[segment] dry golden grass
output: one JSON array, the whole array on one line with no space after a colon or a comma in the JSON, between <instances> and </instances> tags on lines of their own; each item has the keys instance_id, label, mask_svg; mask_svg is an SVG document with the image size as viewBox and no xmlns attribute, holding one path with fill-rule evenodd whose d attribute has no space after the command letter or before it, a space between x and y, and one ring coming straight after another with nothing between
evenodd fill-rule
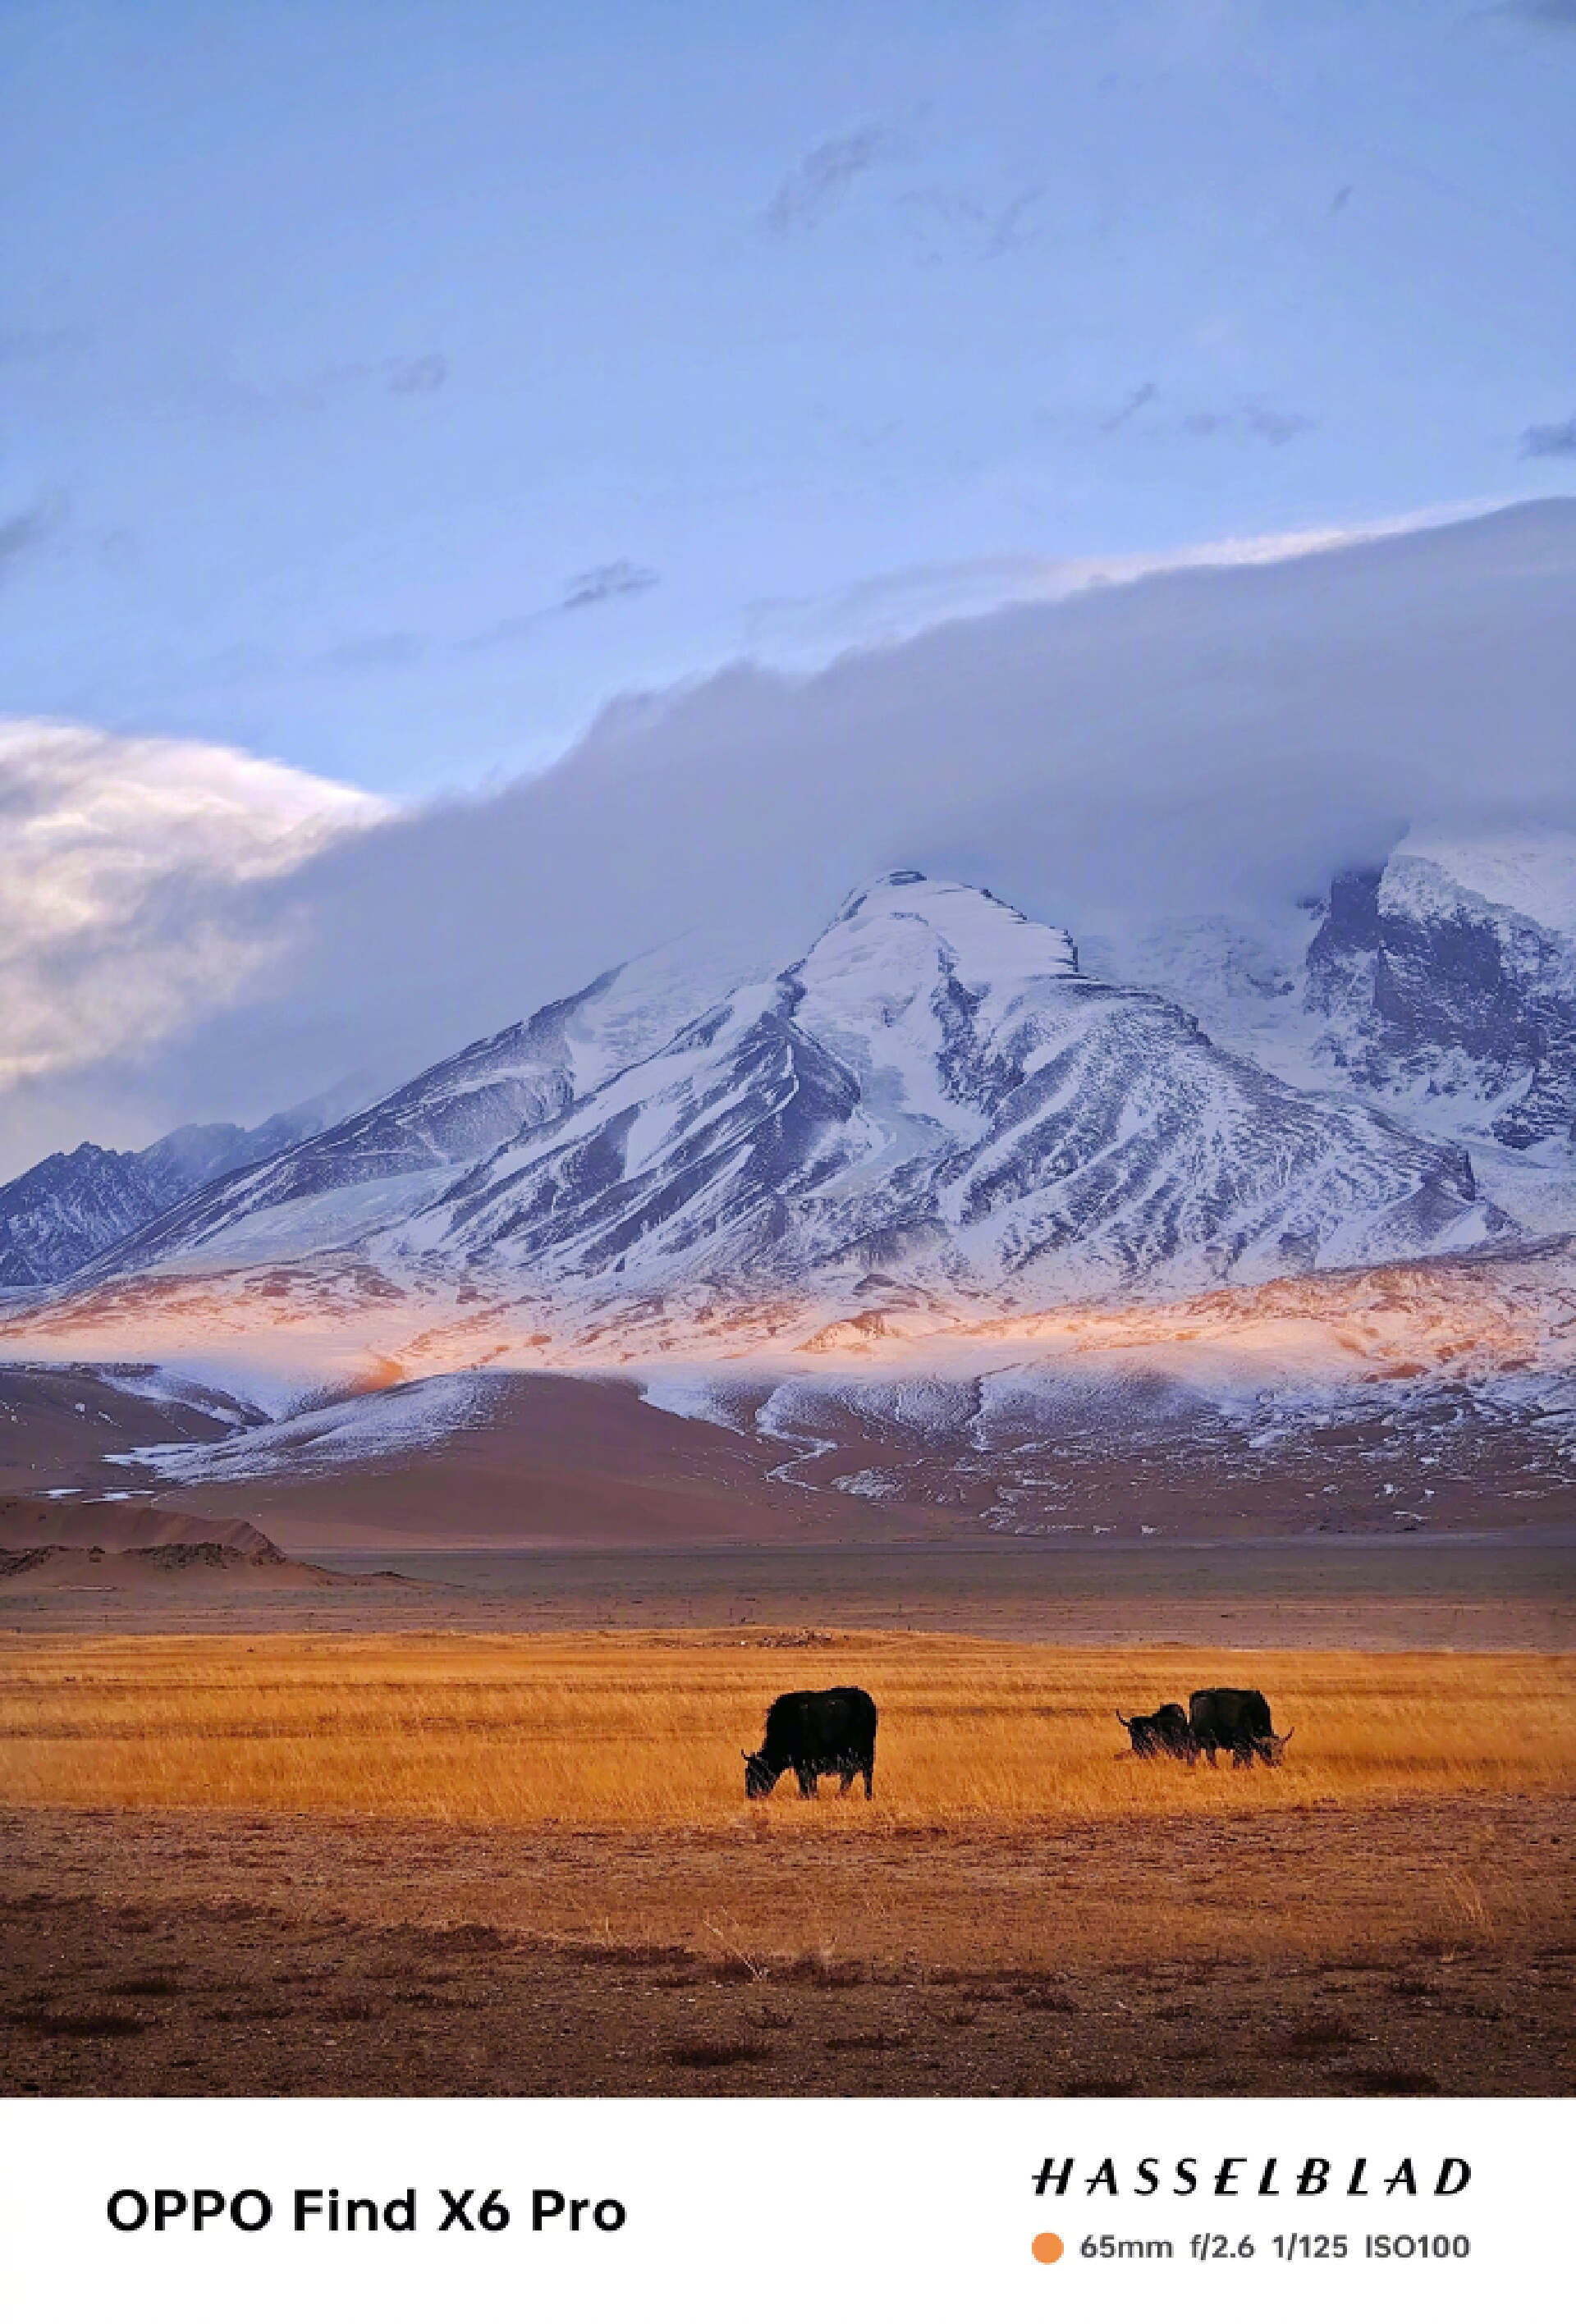
<instances>
[{"instance_id":1,"label":"dry golden grass","mask_svg":"<svg viewBox=\"0 0 1576 2324\"><path fill-rule=\"evenodd\" d=\"M483 1926L562 1945L713 1957L741 1976L836 1984L923 1968L926 1978L1252 1960L1264 1965L1510 1954L1567 1942L1572 1911L1571 1801L1576 1798L1576 1658L1510 1652L1473 1655L1041 1646L921 1634L810 1635L734 1632L0 1638L0 1801L8 1877L23 1890L144 1901L158 1912L332 1912L360 1926ZM784 1688L863 1683L881 1706L876 1797L802 1803L789 1776L767 1803L746 1803L739 1751L759 1740L765 1705ZM1293 1738L1282 1768L1247 1772L1134 1762L1114 1718L1216 1682L1260 1684Z\"/></svg>"},{"instance_id":2,"label":"dry golden grass","mask_svg":"<svg viewBox=\"0 0 1576 2324\"><path fill-rule=\"evenodd\" d=\"M1197 1816L1396 1802L1439 1794L1576 1792L1576 1658L1524 1654L1449 1655L1044 1647L926 1635L876 1633L802 1642L756 1633L671 1633L587 1635L68 1638L0 1641L0 1802L14 1806L249 1809L529 1827L703 1833L753 1818L803 1818L791 1775L771 1802L746 1809L739 1750L758 1741L765 1704L781 1690L847 1682L867 1685L882 1711L874 1805L824 1786L821 1816L896 1835L1147 1814ZM1112 1711L1145 1710L1214 1682L1263 1686L1280 1727L1297 1729L1282 1768L1247 1773L1133 1762Z\"/></svg>"}]
</instances>

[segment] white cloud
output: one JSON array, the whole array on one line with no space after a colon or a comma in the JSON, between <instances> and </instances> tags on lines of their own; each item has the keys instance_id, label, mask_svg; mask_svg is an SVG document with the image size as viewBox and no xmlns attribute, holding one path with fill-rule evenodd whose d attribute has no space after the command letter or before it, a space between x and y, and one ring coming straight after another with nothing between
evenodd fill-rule
<instances>
[{"instance_id":1,"label":"white cloud","mask_svg":"<svg viewBox=\"0 0 1576 2324\"><path fill-rule=\"evenodd\" d=\"M232 749L186 741L121 738L80 727L30 722L0 724L0 1092L40 1077L72 1074L103 1058L134 1059L230 1005L291 947L293 919L256 908L263 890L346 832L384 818L388 808L363 794Z\"/></svg>"},{"instance_id":2,"label":"white cloud","mask_svg":"<svg viewBox=\"0 0 1576 2324\"><path fill-rule=\"evenodd\" d=\"M0 1165L20 1169L52 1142L147 1137L198 1116L255 1120L360 1069L388 1085L646 948L701 935L751 967L792 961L853 886L899 863L988 885L1030 913L1108 944L1159 918L1282 912L1342 867L1380 860L1415 820L1450 830L1538 820L1576 832L1576 666L1569 649L1576 501L1549 501L1389 538L1314 535L1213 545L1136 571L1126 560L1046 574L1034 603L1020 574L991 574L1021 601L803 670L740 664L664 694L618 703L546 774L323 840L378 809L371 802L227 753L87 738L86 799L118 801L102 844L67 836L74 789L58 766L31 810L0 805L0 849L27 819L54 813L7 869L0 909L33 915L0 936L0 1007L11 1026L38 1020L30 1053L100 1063L38 1073L0 1111ZM228 770L216 796L178 764Z\"/></svg>"},{"instance_id":3,"label":"white cloud","mask_svg":"<svg viewBox=\"0 0 1576 2324\"><path fill-rule=\"evenodd\" d=\"M1423 511L1345 526L1310 527L1268 534L1228 537L1163 550L1057 558L1015 553L908 567L870 576L850 586L812 597L762 599L749 609L749 641L787 666L818 668L832 653L901 641L944 621L978 615L1015 604L1059 603L1095 588L1176 572L1275 564L1412 533L1488 512L1490 504L1472 503Z\"/></svg>"}]
</instances>

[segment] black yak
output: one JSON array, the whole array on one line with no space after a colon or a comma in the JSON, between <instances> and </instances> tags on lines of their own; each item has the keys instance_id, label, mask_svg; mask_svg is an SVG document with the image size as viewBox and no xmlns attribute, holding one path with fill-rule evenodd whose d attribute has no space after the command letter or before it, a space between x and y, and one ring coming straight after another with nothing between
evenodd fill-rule
<instances>
[{"instance_id":1,"label":"black yak","mask_svg":"<svg viewBox=\"0 0 1576 2324\"><path fill-rule=\"evenodd\" d=\"M877 1711L870 1695L860 1688L845 1686L819 1691L801 1691L780 1695L767 1710L764 1740L756 1752L745 1752L746 1796L754 1800L769 1794L785 1767L793 1767L802 1797L815 1797L820 1774L839 1775L840 1794L847 1794L856 1775L862 1775L867 1800L872 1796Z\"/></svg>"},{"instance_id":2,"label":"black yak","mask_svg":"<svg viewBox=\"0 0 1576 2324\"><path fill-rule=\"evenodd\" d=\"M1190 1696L1189 1722L1194 1744L1214 1766L1218 1749L1229 1749L1237 1767L1249 1767L1256 1758L1265 1765L1277 1765L1293 1729L1280 1737L1274 1732L1271 1713L1265 1698L1260 1691L1221 1687L1195 1691Z\"/></svg>"},{"instance_id":3,"label":"black yak","mask_svg":"<svg viewBox=\"0 0 1576 2324\"><path fill-rule=\"evenodd\" d=\"M1189 1715L1179 1703L1170 1702L1161 1705L1154 1713L1136 1715L1129 1720L1118 1711L1115 1714L1128 1733L1134 1757L1148 1759L1167 1756L1191 1763L1197 1753Z\"/></svg>"}]
</instances>

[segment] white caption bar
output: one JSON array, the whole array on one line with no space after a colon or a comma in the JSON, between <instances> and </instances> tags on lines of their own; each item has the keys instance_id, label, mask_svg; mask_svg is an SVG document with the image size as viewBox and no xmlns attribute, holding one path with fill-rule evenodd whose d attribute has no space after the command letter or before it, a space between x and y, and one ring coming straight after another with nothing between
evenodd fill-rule
<instances>
[{"instance_id":1,"label":"white caption bar","mask_svg":"<svg viewBox=\"0 0 1576 2324\"><path fill-rule=\"evenodd\" d=\"M229 2324L305 2324L357 2311L426 2324L457 2301L478 2319L575 2314L592 2322L683 2303L691 2318L802 2322L807 2298L867 2301L913 2318L1165 2315L1171 2324L1219 2317L1224 2277L1258 2315L1363 2319L1416 2306L1439 2324L1549 2291L1563 2279L1570 2167L1576 2159L1576 2100L978 2101L975 2100L10 2101L0 2107L0 2265L11 2324L114 2316L116 2324L173 2324L221 2311Z\"/></svg>"}]
</instances>

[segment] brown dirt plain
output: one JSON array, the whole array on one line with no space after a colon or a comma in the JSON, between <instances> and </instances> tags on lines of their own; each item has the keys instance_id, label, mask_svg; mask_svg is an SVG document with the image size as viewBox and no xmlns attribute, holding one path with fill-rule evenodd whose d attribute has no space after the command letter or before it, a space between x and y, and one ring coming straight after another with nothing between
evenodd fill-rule
<instances>
[{"instance_id":1,"label":"brown dirt plain","mask_svg":"<svg viewBox=\"0 0 1576 2324\"><path fill-rule=\"evenodd\" d=\"M1043 1643L922 1632L750 1628L612 1632L0 1636L0 2088L11 2093L1561 2093L1576 2087L1576 1658L1557 1653ZM846 1680L867 1683L883 1708L875 1797L745 1803L739 1759L776 1691ZM1113 1717L1215 1681L1260 1683L1294 1738L1282 1769L1247 1774L1134 1764Z\"/></svg>"},{"instance_id":2,"label":"brown dirt plain","mask_svg":"<svg viewBox=\"0 0 1576 2324\"><path fill-rule=\"evenodd\" d=\"M1553 1440L1522 1422L1478 1408L1453 1391L1423 1401L1394 1425L1383 1416L1264 1445L1237 1425L1139 1426L1121 1418L1062 1442L1036 1485L1021 1459L985 1460L955 1443L929 1452L850 1413L820 1452L668 1413L644 1401L628 1378L487 1372L486 1406L449 1437L413 1444L402 1431L396 1387L385 1411L387 1442L348 1461L302 1440L292 1457L247 1465L243 1445L223 1450L236 1416L209 1388L161 1403L90 1365L0 1363L0 1493L134 1494L209 1520L250 1519L285 1554L311 1561L331 1552L626 1548L632 1551L864 1546L992 1539L1248 1541L1298 1536L1448 1539L1454 1536L1576 1530L1576 1488ZM153 1441L216 1447L214 1472L181 1489L136 1452ZM891 1471L894 1497L874 1499L836 1486L868 1467Z\"/></svg>"},{"instance_id":3,"label":"brown dirt plain","mask_svg":"<svg viewBox=\"0 0 1576 2324\"><path fill-rule=\"evenodd\" d=\"M167 1566L157 1560L76 1552L9 1572L0 1554L0 1633L424 1631L542 1632L731 1627L950 1632L1029 1642L1405 1649L1576 1651L1576 1536L1568 1528L1526 1526L1516 1531L1411 1540L1391 1536L1159 1540L1113 1534L1098 1541L983 1539L828 1547L557 1546L510 1550L444 1547L320 1550L315 1563ZM96 1532L103 1519L79 1504L73 1521Z\"/></svg>"}]
</instances>

